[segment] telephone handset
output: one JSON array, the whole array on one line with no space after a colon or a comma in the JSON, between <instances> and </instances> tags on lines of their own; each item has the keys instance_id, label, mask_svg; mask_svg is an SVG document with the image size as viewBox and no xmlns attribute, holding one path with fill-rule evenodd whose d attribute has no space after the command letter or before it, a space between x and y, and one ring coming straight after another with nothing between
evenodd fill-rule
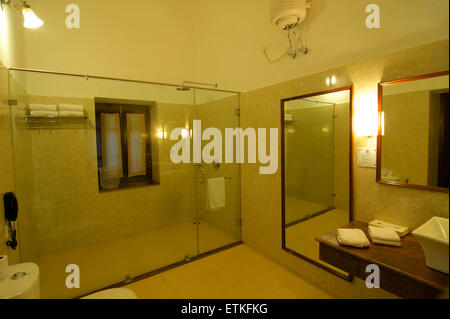
<instances>
[{"instance_id":1,"label":"telephone handset","mask_svg":"<svg viewBox=\"0 0 450 319\"><path fill-rule=\"evenodd\" d=\"M18 212L18 204L16 196L13 192L8 192L3 195L5 220L7 221L8 231L10 239L5 244L13 249L17 248L16 231L13 223L17 220Z\"/></svg>"},{"instance_id":2,"label":"telephone handset","mask_svg":"<svg viewBox=\"0 0 450 319\"><path fill-rule=\"evenodd\" d=\"M4 205L5 217L6 221L16 221L18 214L18 206L17 199L14 193L10 192L4 194L3 199L4 197Z\"/></svg>"}]
</instances>

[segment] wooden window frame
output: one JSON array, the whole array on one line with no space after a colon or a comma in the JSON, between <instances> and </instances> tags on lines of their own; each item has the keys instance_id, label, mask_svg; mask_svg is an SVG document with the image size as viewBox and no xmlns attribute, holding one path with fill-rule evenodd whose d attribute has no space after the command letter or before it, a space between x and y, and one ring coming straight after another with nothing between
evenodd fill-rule
<instances>
[{"instance_id":1,"label":"wooden window frame","mask_svg":"<svg viewBox=\"0 0 450 319\"><path fill-rule=\"evenodd\" d=\"M115 190L132 187L136 187L154 184L158 184L152 180L152 159L150 133L150 105L134 104L128 103L98 102L96 100L95 107L97 157L97 164L99 168L103 167L102 152L101 115L101 113L110 113L115 114L119 113L120 125L120 142L122 153L122 163L123 175L120 179L119 187L113 190ZM129 171L128 158L129 158L127 118L127 114L145 114L145 128L147 135L145 141L145 155L146 171L145 175L133 176L129 176ZM100 182L100 175L98 178L99 191L110 191L102 188Z\"/></svg>"}]
</instances>

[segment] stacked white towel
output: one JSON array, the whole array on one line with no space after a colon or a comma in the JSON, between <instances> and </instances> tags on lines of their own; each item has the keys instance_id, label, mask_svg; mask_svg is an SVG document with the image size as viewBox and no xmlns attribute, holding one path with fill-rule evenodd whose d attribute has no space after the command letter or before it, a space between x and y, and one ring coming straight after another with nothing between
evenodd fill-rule
<instances>
[{"instance_id":1,"label":"stacked white towel","mask_svg":"<svg viewBox=\"0 0 450 319\"><path fill-rule=\"evenodd\" d=\"M363 231L359 229L350 229L341 228L337 229L337 240L340 245L344 245L356 247L361 248L365 247L369 247L370 245L369 241Z\"/></svg>"},{"instance_id":2,"label":"stacked white towel","mask_svg":"<svg viewBox=\"0 0 450 319\"><path fill-rule=\"evenodd\" d=\"M58 116L58 112L57 107L56 105L46 104L30 104L29 107L30 112L30 116L35 117L47 117Z\"/></svg>"},{"instance_id":3,"label":"stacked white towel","mask_svg":"<svg viewBox=\"0 0 450 319\"><path fill-rule=\"evenodd\" d=\"M84 110L83 105L69 104L59 104L58 107L59 112L59 116L64 117L80 117L84 116Z\"/></svg>"},{"instance_id":4,"label":"stacked white towel","mask_svg":"<svg viewBox=\"0 0 450 319\"><path fill-rule=\"evenodd\" d=\"M401 241L399 236L395 230L396 229L390 228L386 228L371 226L369 224L369 229L368 231L370 236L373 243L378 244L401 247Z\"/></svg>"}]
</instances>

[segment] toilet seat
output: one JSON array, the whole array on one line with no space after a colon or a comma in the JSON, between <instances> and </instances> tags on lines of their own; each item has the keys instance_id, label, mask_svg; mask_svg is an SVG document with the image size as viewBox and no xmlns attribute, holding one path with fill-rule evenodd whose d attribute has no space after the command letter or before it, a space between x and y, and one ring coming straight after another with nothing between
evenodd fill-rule
<instances>
[{"instance_id":1,"label":"toilet seat","mask_svg":"<svg viewBox=\"0 0 450 319\"><path fill-rule=\"evenodd\" d=\"M112 289L108 289L97 292L86 296L80 299L138 299L137 295L131 290L127 288L110 288Z\"/></svg>"}]
</instances>

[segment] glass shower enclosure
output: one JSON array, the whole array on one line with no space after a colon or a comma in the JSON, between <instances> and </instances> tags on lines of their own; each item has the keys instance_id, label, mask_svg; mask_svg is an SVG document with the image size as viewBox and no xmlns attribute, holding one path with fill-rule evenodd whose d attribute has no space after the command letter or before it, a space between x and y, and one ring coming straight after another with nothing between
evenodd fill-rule
<instances>
[{"instance_id":1,"label":"glass shower enclosure","mask_svg":"<svg viewBox=\"0 0 450 319\"><path fill-rule=\"evenodd\" d=\"M283 233L283 248L293 254L333 273L344 279L349 280L348 274L322 261L319 255L319 245L316 238L348 223L350 219L351 205L351 196L350 187L351 173L349 164L351 156L351 88L343 88L326 92L322 92L284 100L281 106L284 112L282 148L283 154L283 162L282 173L284 188L282 211L284 224Z\"/></svg>"},{"instance_id":2,"label":"glass shower enclosure","mask_svg":"<svg viewBox=\"0 0 450 319\"><path fill-rule=\"evenodd\" d=\"M201 120L202 128L213 127L220 129L239 127L239 94L235 92L185 87L137 81L18 69L9 69L6 75L9 88L9 111L14 171L14 190L19 202L18 230L20 262L34 262L39 265L41 274L41 297L46 298L74 298L117 284L121 285L173 264L185 262L209 252L240 242L240 164L214 163L174 163L170 156L177 141L170 138L173 129L181 128L181 138L190 140L189 147L192 154L192 129L194 120ZM148 119L141 134L148 142L146 160L147 182L131 184L111 190L102 189L99 178L100 159L98 118L99 102L121 108L137 105L144 108ZM53 105L82 105L85 113L82 118L49 119L32 117L29 113L30 105L36 104ZM206 203L209 178L224 177L225 189L225 206L208 210ZM67 265L77 265L80 271L80 288L71 289L66 286Z\"/></svg>"},{"instance_id":3,"label":"glass shower enclosure","mask_svg":"<svg viewBox=\"0 0 450 319\"><path fill-rule=\"evenodd\" d=\"M335 128L335 104L310 100L305 98L291 101L285 103L285 172L285 219L286 227L303 221L334 208L334 186Z\"/></svg>"}]
</instances>

